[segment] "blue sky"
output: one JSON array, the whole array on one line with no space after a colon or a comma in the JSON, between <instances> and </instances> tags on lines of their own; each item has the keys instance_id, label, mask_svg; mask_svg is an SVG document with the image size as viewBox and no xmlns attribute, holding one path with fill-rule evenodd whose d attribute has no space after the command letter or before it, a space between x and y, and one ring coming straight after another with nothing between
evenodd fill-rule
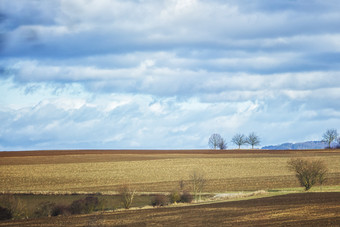
<instances>
[{"instance_id":1,"label":"blue sky","mask_svg":"<svg viewBox=\"0 0 340 227\"><path fill-rule=\"evenodd\" d=\"M54 0L48 1L30 0L1 0L0 5L1 34L0 40L0 150L104 148L117 149L138 149L207 148L208 138L213 133L219 133L229 141L237 133L258 133L264 145L311 140L320 140L324 131L329 128L339 128L340 122L340 4L335 0L288 0L266 1L256 0L236 1L170 0L166 1L150 0ZM228 148L236 147L229 142Z\"/></svg>"}]
</instances>

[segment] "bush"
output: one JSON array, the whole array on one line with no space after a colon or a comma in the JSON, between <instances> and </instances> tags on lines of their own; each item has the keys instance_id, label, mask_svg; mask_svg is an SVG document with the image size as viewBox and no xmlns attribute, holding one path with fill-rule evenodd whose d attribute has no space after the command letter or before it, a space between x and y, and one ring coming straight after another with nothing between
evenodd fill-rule
<instances>
[{"instance_id":1,"label":"bush","mask_svg":"<svg viewBox=\"0 0 340 227\"><path fill-rule=\"evenodd\" d=\"M291 159L288 163L288 168L295 172L297 178L301 186L305 187L306 191L310 189L314 184L318 183L322 185L326 179L327 169L324 163L320 160L311 161L297 158L299 159Z\"/></svg>"},{"instance_id":2,"label":"bush","mask_svg":"<svg viewBox=\"0 0 340 227\"><path fill-rule=\"evenodd\" d=\"M180 198L180 202L187 203L191 203L193 199L193 197L188 191L184 191L181 196Z\"/></svg>"},{"instance_id":3,"label":"bush","mask_svg":"<svg viewBox=\"0 0 340 227\"><path fill-rule=\"evenodd\" d=\"M155 195L151 202L152 206L164 206L168 205L169 201L167 197L167 196L160 194L159 195Z\"/></svg>"},{"instance_id":4,"label":"bush","mask_svg":"<svg viewBox=\"0 0 340 227\"><path fill-rule=\"evenodd\" d=\"M69 215L71 214L70 209L68 206L62 205L55 205L52 210L52 214L50 215L54 216L65 215Z\"/></svg>"},{"instance_id":5,"label":"bush","mask_svg":"<svg viewBox=\"0 0 340 227\"><path fill-rule=\"evenodd\" d=\"M53 203L49 203L42 204L42 206L36 211L36 215L45 216L49 216L45 214L48 214L47 210L51 209L50 215L53 216L65 215L76 214L85 214L93 212L98 206L99 204L99 200L97 197L89 196L84 199L81 199L73 201L70 206L60 205L56 205ZM42 211L44 207L46 211Z\"/></svg>"},{"instance_id":6,"label":"bush","mask_svg":"<svg viewBox=\"0 0 340 227\"><path fill-rule=\"evenodd\" d=\"M13 194L4 194L1 198L0 204L11 212L13 220L14 219L19 219L28 218L28 214L27 203L22 200L17 196L16 196Z\"/></svg>"},{"instance_id":7,"label":"bush","mask_svg":"<svg viewBox=\"0 0 340 227\"><path fill-rule=\"evenodd\" d=\"M87 213L85 212L86 208L85 200L81 199L80 200L76 200L72 202L72 203L69 207L70 212L73 214L76 214Z\"/></svg>"},{"instance_id":8,"label":"bush","mask_svg":"<svg viewBox=\"0 0 340 227\"><path fill-rule=\"evenodd\" d=\"M169 198L170 202L172 203L176 203L180 202L181 198L181 194L177 191L174 191L170 193Z\"/></svg>"},{"instance_id":9,"label":"bush","mask_svg":"<svg viewBox=\"0 0 340 227\"><path fill-rule=\"evenodd\" d=\"M12 219L13 216L11 211L8 209L0 206L0 220L5 220Z\"/></svg>"},{"instance_id":10,"label":"bush","mask_svg":"<svg viewBox=\"0 0 340 227\"><path fill-rule=\"evenodd\" d=\"M56 205L55 203L49 202L42 202L42 204L41 202L35 211L34 214L35 217L53 216L52 215L53 210Z\"/></svg>"},{"instance_id":11,"label":"bush","mask_svg":"<svg viewBox=\"0 0 340 227\"><path fill-rule=\"evenodd\" d=\"M77 200L73 201L69 208L70 212L73 214L84 214L92 212L98 206L99 202L98 198L90 196L91 197L87 197L84 199Z\"/></svg>"},{"instance_id":12,"label":"bush","mask_svg":"<svg viewBox=\"0 0 340 227\"><path fill-rule=\"evenodd\" d=\"M89 196L85 198L86 209L88 213L91 212L93 212L99 205L99 199L97 197Z\"/></svg>"}]
</instances>

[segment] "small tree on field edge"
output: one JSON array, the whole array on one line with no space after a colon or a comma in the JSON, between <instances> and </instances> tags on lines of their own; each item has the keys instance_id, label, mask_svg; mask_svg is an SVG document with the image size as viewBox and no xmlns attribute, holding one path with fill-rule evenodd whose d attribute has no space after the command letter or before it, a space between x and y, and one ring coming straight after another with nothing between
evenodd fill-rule
<instances>
[{"instance_id":1,"label":"small tree on field edge","mask_svg":"<svg viewBox=\"0 0 340 227\"><path fill-rule=\"evenodd\" d=\"M194 171L190 177L192 183L192 187L194 194L195 201L197 201L201 200L201 195L206 182L206 180L202 172Z\"/></svg>"},{"instance_id":2,"label":"small tree on field edge","mask_svg":"<svg viewBox=\"0 0 340 227\"><path fill-rule=\"evenodd\" d=\"M328 144L328 148L331 149L331 143L337 139L338 135L337 130L335 129L328 129L323 135L323 139L322 141L327 143Z\"/></svg>"},{"instance_id":3,"label":"small tree on field edge","mask_svg":"<svg viewBox=\"0 0 340 227\"><path fill-rule=\"evenodd\" d=\"M237 134L232 138L232 142L237 145L238 145L239 150L242 144L243 145L247 143L247 142L246 138L244 134Z\"/></svg>"},{"instance_id":4,"label":"small tree on field edge","mask_svg":"<svg viewBox=\"0 0 340 227\"><path fill-rule=\"evenodd\" d=\"M123 208L129 209L131 207L136 191L137 190L131 189L131 187L127 185L123 185L119 190L119 193L122 204L125 207Z\"/></svg>"},{"instance_id":5,"label":"small tree on field edge","mask_svg":"<svg viewBox=\"0 0 340 227\"><path fill-rule=\"evenodd\" d=\"M251 133L250 133L246 139L246 143L247 143L252 146L252 149L254 149L254 146L260 145L260 140L259 136L258 136L253 132Z\"/></svg>"},{"instance_id":6,"label":"small tree on field edge","mask_svg":"<svg viewBox=\"0 0 340 227\"><path fill-rule=\"evenodd\" d=\"M288 168L294 172L301 186L305 187L305 190L308 191L314 184L318 183L321 185L325 182L326 178L326 175L328 171L326 166L324 162L320 160L311 160L313 161L298 158L296 159L291 159L288 163Z\"/></svg>"},{"instance_id":7,"label":"small tree on field edge","mask_svg":"<svg viewBox=\"0 0 340 227\"><path fill-rule=\"evenodd\" d=\"M211 149L217 149L219 146L222 140L223 140L220 134L215 133L210 136L208 144Z\"/></svg>"},{"instance_id":8,"label":"small tree on field edge","mask_svg":"<svg viewBox=\"0 0 340 227\"><path fill-rule=\"evenodd\" d=\"M218 147L220 150L224 150L227 149L227 143L225 139L221 138L221 140L219 144L218 143Z\"/></svg>"}]
</instances>

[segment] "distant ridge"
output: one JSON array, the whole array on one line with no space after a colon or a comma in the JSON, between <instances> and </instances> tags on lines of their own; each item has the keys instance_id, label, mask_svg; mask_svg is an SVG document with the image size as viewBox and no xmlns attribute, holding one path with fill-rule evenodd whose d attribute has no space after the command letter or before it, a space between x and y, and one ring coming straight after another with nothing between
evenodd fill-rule
<instances>
[{"instance_id":1,"label":"distant ridge","mask_svg":"<svg viewBox=\"0 0 340 227\"><path fill-rule=\"evenodd\" d=\"M308 142L292 143L284 143L280 145L275 145L265 146L261 148L263 149L276 150L289 150L308 149L323 149L327 147L327 143L320 141L306 141Z\"/></svg>"}]
</instances>

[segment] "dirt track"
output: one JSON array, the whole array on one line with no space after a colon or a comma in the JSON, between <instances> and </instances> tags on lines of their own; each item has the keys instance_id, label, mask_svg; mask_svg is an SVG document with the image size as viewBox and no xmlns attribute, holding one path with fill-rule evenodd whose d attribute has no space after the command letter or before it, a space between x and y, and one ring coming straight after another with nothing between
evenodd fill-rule
<instances>
[{"instance_id":1,"label":"dirt track","mask_svg":"<svg viewBox=\"0 0 340 227\"><path fill-rule=\"evenodd\" d=\"M136 210L121 211L110 213L75 216L50 218L16 222L0 222L0 226L86 226L340 226L340 193L301 193L272 197L232 202L227 202L203 205L191 206Z\"/></svg>"}]
</instances>

